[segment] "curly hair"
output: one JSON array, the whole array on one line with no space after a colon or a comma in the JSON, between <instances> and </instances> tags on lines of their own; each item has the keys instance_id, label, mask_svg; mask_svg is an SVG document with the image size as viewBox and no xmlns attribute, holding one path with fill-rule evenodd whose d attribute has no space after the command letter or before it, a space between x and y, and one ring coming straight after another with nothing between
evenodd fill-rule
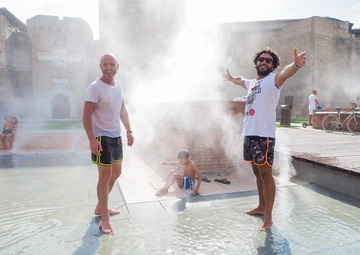
<instances>
[{"instance_id":1,"label":"curly hair","mask_svg":"<svg viewBox=\"0 0 360 255\"><path fill-rule=\"evenodd\" d=\"M280 57L279 57L277 52L276 52L272 49L268 47L265 47L257 51L256 52L253 59L254 64L256 65L257 62L259 57L260 56L264 53L266 53L270 54L273 58L273 70L275 70L280 64Z\"/></svg>"}]
</instances>

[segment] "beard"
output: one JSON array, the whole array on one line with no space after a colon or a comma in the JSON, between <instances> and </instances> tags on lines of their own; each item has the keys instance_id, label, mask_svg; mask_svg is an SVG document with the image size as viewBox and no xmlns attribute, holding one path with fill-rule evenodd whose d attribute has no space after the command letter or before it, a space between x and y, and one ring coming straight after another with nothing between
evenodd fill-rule
<instances>
[{"instance_id":1,"label":"beard","mask_svg":"<svg viewBox=\"0 0 360 255\"><path fill-rule=\"evenodd\" d=\"M109 80L113 80L116 74L116 72L106 73L108 72L104 71L102 72L104 77Z\"/></svg>"},{"instance_id":2,"label":"beard","mask_svg":"<svg viewBox=\"0 0 360 255\"><path fill-rule=\"evenodd\" d=\"M272 70L271 68L267 68L265 71L261 71L260 68L262 66L257 66L256 65L257 75L262 76L266 76L270 74Z\"/></svg>"}]
</instances>

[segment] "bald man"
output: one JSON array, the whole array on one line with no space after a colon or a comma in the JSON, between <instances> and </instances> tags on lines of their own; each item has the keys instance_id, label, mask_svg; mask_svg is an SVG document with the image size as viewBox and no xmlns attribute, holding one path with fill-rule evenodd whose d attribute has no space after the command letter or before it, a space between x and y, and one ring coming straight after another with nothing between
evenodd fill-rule
<instances>
[{"instance_id":1,"label":"bald man","mask_svg":"<svg viewBox=\"0 0 360 255\"><path fill-rule=\"evenodd\" d=\"M309 126L312 126L312 123L313 111L317 109L317 106L321 106L320 105L317 99L317 91L315 90L314 89L312 93L309 97Z\"/></svg>"},{"instance_id":2,"label":"bald man","mask_svg":"<svg viewBox=\"0 0 360 255\"><path fill-rule=\"evenodd\" d=\"M101 215L101 221L99 225L100 230L105 234L115 234L110 219L111 215L119 214L119 211L108 208L108 198L116 180L121 175L123 154L120 120L126 131L127 146L132 146L134 142L134 138L132 134L128 113L123 98L123 90L121 85L115 78L119 65L116 58L113 54L106 54L101 57L99 66L102 73L102 77L98 78L87 87L83 112L83 125L87 135L91 152L91 159L94 164L97 164L98 172L98 180L97 189L98 203L94 211L94 215Z\"/></svg>"}]
</instances>

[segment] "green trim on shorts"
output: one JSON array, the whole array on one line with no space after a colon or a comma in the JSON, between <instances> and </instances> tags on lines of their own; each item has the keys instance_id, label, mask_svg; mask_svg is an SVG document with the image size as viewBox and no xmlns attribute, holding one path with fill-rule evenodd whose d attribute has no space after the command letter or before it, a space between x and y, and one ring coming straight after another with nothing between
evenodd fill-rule
<instances>
[{"instance_id":1,"label":"green trim on shorts","mask_svg":"<svg viewBox=\"0 0 360 255\"><path fill-rule=\"evenodd\" d=\"M111 164L104 164L100 162L94 162L93 160L93 164L94 163L101 166L111 167L113 165Z\"/></svg>"},{"instance_id":2,"label":"green trim on shorts","mask_svg":"<svg viewBox=\"0 0 360 255\"><path fill-rule=\"evenodd\" d=\"M98 154L97 157L97 161L92 160L93 163L98 165L105 166L112 166L112 164L104 164L100 162L99 161L100 156ZM118 160L114 160L113 162L121 162L124 160L122 159Z\"/></svg>"}]
</instances>

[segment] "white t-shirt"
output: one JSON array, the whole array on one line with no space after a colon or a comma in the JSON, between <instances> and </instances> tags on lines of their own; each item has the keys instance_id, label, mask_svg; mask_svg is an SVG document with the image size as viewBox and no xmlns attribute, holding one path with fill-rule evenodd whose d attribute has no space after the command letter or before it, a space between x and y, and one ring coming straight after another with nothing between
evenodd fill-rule
<instances>
[{"instance_id":1,"label":"white t-shirt","mask_svg":"<svg viewBox=\"0 0 360 255\"><path fill-rule=\"evenodd\" d=\"M85 97L85 101L93 102L97 104L92 115L92 121L94 134L97 138L97 136L106 136L114 138L121 136L120 116L120 112L122 103L122 99L123 93L121 84L116 80L114 86L107 84L103 82L98 78L88 86Z\"/></svg>"},{"instance_id":2,"label":"white t-shirt","mask_svg":"<svg viewBox=\"0 0 360 255\"><path fill-rule=\"evenodd\" d=\"M312 110L310 109L314 110L316 107L316 105L315 100L317 99L316 95L312 94L309 96L309 110Z\"/></svg>"},{"instance_id":3,"label":"white t-shirt","mask_svg":"<svg viewBox=\"0 0 360 255\"><path fill-rule=\"evenodd\" d=\"M275 77L276 73L271 73L262 79L258 80L254 79L245 81L245 84L248 91L247 96L247 102L245 108L243 136L253 136L270 137L275 138L276 126L276 109L279 99L280 95L281 85L279 88L275 86Z\"/></svg>"}]
</instances>

